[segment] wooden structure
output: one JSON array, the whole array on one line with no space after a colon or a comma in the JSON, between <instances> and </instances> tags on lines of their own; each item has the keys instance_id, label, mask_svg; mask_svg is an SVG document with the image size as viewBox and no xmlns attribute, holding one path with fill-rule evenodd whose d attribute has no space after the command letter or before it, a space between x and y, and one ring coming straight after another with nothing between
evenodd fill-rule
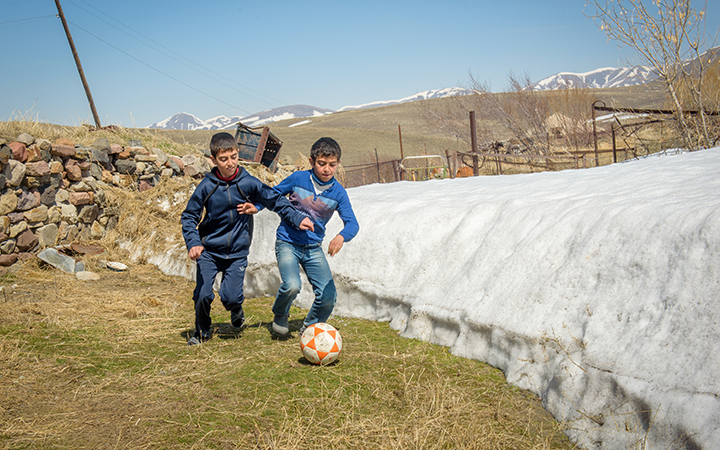
<instances>
[{"instance_id":1,"label":"wooden structure","mask_svg":"<svg viewBox=\"0 0 720 450\"><path fill-rule=\"evenodd\" d=\"M239 158L243 160L261 164L267 167L271 172L277 172L277 163L282 145L282 141L273 134L267 126L262 127L259 131L250 128L239 122L238 123L235 139L239 148Z\"/></svg>"}]
</instances>

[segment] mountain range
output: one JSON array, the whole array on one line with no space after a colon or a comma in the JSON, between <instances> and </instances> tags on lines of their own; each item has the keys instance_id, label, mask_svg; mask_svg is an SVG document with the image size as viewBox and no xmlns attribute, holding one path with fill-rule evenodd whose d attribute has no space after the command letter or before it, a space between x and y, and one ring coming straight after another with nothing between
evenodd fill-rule
<instances>
[{"instance_id":1,"label":"mountain range","mask_svg":"<svg viewBox=\"0 0 720 450\"><path fill-rule=\"evenodd\" d=\"M380 101L359 105L342 107L336 111L307 105L295 105L275 108L244 117L236 116L219 116L206 120L201 119L189 113L178 113L162 121L151 124L146 128L163 129L200 130L221 130L234 129L239 121L251 128L286 119L310 117L357 109L372 108L421 100L471 94L473 90L457 87L424 91L398 100ZM651 69L640 66L629 68L604 68L584 73L561 72L534 83L534 90L549 90L570 87L609 88L635 85L654 80L657 76Z\"/></svg>"}]
</instances>

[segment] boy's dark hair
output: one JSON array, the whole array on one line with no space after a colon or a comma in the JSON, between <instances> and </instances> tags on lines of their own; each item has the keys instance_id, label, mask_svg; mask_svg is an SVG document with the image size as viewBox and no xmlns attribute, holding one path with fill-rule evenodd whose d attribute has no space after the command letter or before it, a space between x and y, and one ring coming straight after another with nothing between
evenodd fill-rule
<instances>
[{"instance_id":1,"label":"boy's dark hair","mask_svg":"<svg viewBox=\"0 0 720 450\"><path fill-rule=\"evenodd\" d=\"M237 143L232 135L226 132L220 132L213 135L211 139L210 146L211 156L216 157L221 150L234 149L238 148Z\"/></svg>"},{"instance_id":2,"label":"boy's dark hair","mask_svg":"<svg viewBox=\"0 0 720 450\"><path fill-rule=\"evenodd\" d=\"M329 137L322 137L316 141L313 145L311 149L310 157L314 160L321 156L325 157L332 156L336 156L339 162L341 155L341 149L338 143L333 139Z\"/></svg>"}]
</instances>

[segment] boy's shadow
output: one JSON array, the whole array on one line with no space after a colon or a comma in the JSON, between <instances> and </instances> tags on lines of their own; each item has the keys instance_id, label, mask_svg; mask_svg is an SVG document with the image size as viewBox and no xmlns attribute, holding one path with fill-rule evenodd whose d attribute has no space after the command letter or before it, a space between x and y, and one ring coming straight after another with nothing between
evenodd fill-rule
<instances>
[{"instance_id":1,"label":"boy's shadow","mask_svg":"<svg viewBox=\"0 0 720 450\"><path fill-rule=\"evenodd\" d=\"M270 335L272 340L285 341L295 338L295 333L298 333L303 324L302 318L289 321L290 334L284 336L280 336L273 332L272 327L272 322L259 322L251 324L246 324L239 328L235 328L229 323L213 323L211 326L211 338L226 339L237 339L242 337L244 331L248 329L256 329L265 328ZM195 329L188 329L180 333L186 341L195 334Z\"/></svg>"}]
</instances>

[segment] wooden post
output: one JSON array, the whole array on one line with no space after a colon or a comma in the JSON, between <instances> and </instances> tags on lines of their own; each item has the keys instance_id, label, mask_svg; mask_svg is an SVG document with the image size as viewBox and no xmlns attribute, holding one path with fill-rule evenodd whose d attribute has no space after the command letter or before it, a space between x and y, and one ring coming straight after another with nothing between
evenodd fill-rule
<instances>
[{"instance_id":1,"label":"wooden post","mask_svg":"<svg viewBox=\"0 0 720 450\"><path fill-rule=\"evenodd\" d=\"M81 64L80 60L73 41L61 6L58 0L54 0L66 35L82 82L91 110L95 123L97 128L101 128L100 120L86 79Z\"/></svg>"},{"instance_id":2,"label":"wooden post","mask_svg":"<svg viewBox=\"0 0 720 450\"><path fill-rule=\"evenodd\" d=\"M404 159L403 148L403 142L401 129L401 125L399 123L398 127L399 137L400 148L400 152L401 160Z\"/></svg>"},{"instance_id":3,"label":"wooden post","mask_svg":"<svg viewBox=\"0 0 720 450\"><path fill-rule=\"evenodd\" d=\"M377 171L377 177L378 183L381 183L380 170L380 163L379 161L377 149L375 148L376 163Z\"/></svg>"},{"instance_id":4,"label":"wooden post","mask_svg":"<svg viewBox=\"0 0 720 450\"><path fill-rule=\"evenodd\" d=\"M599 164L598 148L597 135L595 107L597 103L602 103L603 106L605 106L604 102L598 100L593 102L591 108L591 113L593 128L594 145L595 157L595 166L598 166Z\"/></svg>"},{"instance_id":5,"label":"wooden post","mask_svg":"<svg viewBox=\"0 0 720 450\"><path fill-rule=\"evenodd\" d=\"M398 160L392 160L393 174L394 172L395 181L401 181L400 172L399 167Z\"/></svg>"},{"instance_id":6,"label":"wooden post","mask_svg":"<svg viewBox=\"0 0 720 450\"><path fill-rule=\"evenodd\" d=\"M471 153L473 153L473 176L478 176L479 174L478 160L477 149L476 124L475 115L475 111L470 111L469 114L470 121L471 141Z\"/></svg>"},{"instance_id":7,"label":"wooden post","mask_svg":"<svg viewBox=\"0 0 720 450\"><path fill-rule=\"evenodd\" d=\"M615 130L615 129L611 122L612 145L613 155L613 163L617 163L616 143Z\"/></svg>"}]
</instances>

